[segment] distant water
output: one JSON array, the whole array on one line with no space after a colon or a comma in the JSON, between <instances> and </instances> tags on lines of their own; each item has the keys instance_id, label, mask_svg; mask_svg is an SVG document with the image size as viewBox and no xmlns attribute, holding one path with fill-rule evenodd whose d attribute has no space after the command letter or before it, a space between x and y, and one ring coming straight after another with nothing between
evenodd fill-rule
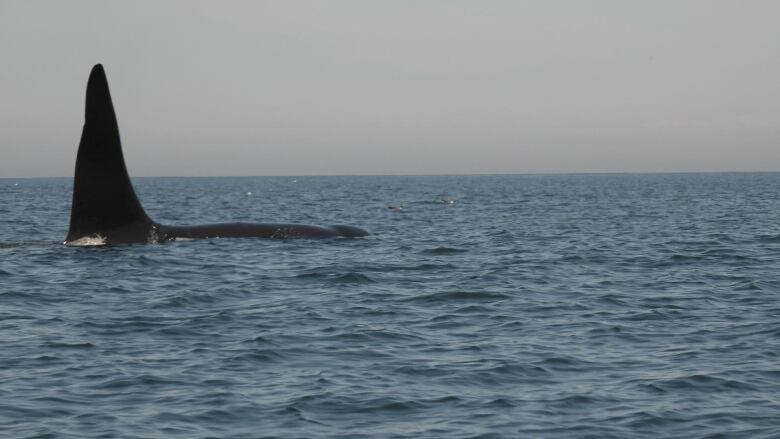
<instances>
[{"instance_id":1,"label":"distant water","mask_svg":"<svg viewBox=\"0 0 780 439\"><path fill-rule=\"evenodd\" d=\"M157 178L135 179L141 201L156 220L174 225L239 220L361 225L374 234L366 239L290 240L221 239L106 248L72 248L61 245L69 224L70 179L0 179L0 437L26 438L143 437L395 438L638 437L780 437L780 174L676 174L636 175L389 177Z\"/></svg>"}]
</instances>

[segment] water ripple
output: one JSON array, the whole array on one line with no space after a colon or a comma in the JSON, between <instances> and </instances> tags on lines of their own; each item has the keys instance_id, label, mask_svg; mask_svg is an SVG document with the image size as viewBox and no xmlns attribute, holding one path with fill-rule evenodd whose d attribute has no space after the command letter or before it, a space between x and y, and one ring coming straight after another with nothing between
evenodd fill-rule
<instances>
[{"instance_id":1,"label":"water ripple","mask_svg":"<svg viewBox=\"0 0 780 439\"><path fill-rule=\"evenodd\" d=\"M780 174L672 174L668 175L391 177L321 177L271 178L135 179L139 195L152 216L173 224L183 218L195 223L244 219L356 224L373 231L369 239L309 241L209 240L96 249L72 248L60 244L68 226L69 179L30 179L10 191L0 183L0 367L0 429L3 437L220 437L491 438L780 437L780 371L780 196ZM403 205L401 213L386 207Z\"/></svg>"}]
</instances>

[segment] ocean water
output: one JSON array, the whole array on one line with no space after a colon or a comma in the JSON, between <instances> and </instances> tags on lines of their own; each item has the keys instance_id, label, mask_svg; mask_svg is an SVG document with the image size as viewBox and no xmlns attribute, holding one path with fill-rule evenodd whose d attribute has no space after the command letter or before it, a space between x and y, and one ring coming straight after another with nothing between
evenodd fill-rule
<instances>
[{"instance_id":1,"label":"ocean water","mask_svg":"<svg viewBox=\"0 0 780 439\"><path fill-rule=\"evenodd\" d=\"M134 178L138 194L152 218L166 224L192 224L236 220L358 225L373 233L365 239L297 240L218 239L102 248L75 248L62 245L69 224L70 179L0 179L0 437L27 438L141 437L148 438L309 438L722 437L779 438L780 426L780 174L732 174L347 177Z\"/></svg>"}]
</instances>

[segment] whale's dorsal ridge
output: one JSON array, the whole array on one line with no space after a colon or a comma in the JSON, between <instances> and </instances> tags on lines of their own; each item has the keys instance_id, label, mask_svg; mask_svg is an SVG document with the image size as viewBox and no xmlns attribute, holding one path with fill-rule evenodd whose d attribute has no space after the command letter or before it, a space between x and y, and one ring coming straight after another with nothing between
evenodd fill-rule
<instances>
[{"instance_id":1,"label":"whale's dorsal ridge","mask_svg":"<svg viewBox=\"0 0 780 439\"><path fill-rule=\"evenodd\" d=\"M139 201L133 188L125 165L117 122L105 72L101 63L93 67L87 84L85 108L85 121L77 155L74 183L70 226L66 242L74 241L84 237L109 233L119 241L126 240L135 241L135 235L148 235L148 228L152 223Z\"/></svg>"}]
</instances>

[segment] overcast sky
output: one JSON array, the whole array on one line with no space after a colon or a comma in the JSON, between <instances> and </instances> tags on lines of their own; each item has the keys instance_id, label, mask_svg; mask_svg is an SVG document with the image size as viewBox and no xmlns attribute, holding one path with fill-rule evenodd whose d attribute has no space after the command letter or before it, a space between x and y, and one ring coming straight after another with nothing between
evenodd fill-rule
<instances>
[{"instance_id":1,"label":"overcast sky","mask_svg":"<svg viewBox=\"0 0 780 439\"><path fill-rule=\"evenodd\" d=\"M83 120L85 84L92 65L99 62L106 67L131 176L164 175L440 174L483 173L731 171L780 171L780 1L601 0L475 1L442 0L266 1L0 1L0 177L71 176Z\"/></svg>"}]
</instances>

